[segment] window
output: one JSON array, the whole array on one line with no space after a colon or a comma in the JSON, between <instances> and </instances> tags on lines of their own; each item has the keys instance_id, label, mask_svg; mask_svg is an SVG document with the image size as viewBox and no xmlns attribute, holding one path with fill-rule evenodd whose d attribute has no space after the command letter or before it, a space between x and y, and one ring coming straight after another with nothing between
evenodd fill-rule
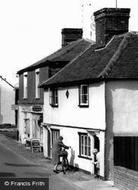
<instances>
[{"instance_id":1,"label":"window","mask_svg":"<svg viewBox=\"0 0 138 190\"><path fill-rule=\"evenodd\" d=\"M79 133L79 157L81 157L91 159L91 140L89 136L88 137L87 133Z\"/></svg>"},{"instance_id":2,"label":"window","mask_svg":"<svg viewBox=\"0 0 138 190\"><path fill-rule=\"evenodd\" d=\"M40 88L38 87L40 80L40 72L38 68L36 71L35 69L35 98L40 98Z\"/></svg>"},{"instance_id":3,"label":"window","mask_svg":"<svg viewBox=\"0 0 138 190\"><path fill-rule=\"evenodd\" d=\"M27 71L25 74L24 72L23 79L23 98L26 99L28 95L28 83L27 85L28 81L28 76Z\"/></svg>"},{"instance_id":4,"label":"window","mask_svg":"<svg viewBox=\"0 0 138 190\"><path fill-rule=\"evenodd\" d=\"M79 89L79 106L87 106L88 108L88 85L81 85Z\"/></svg>"},{"instance_id":5,"label":"window","mask_svg":"<svg viewBox=\"0 0 138 190\"><path fill-rule=\"evenodd\" d=\"M50 98L49 96L50 101L50 105L54 107L57 107L58 105L58 90L56 89L51 89L49 93L50 93Z\"/></svg>"}]
</instances>

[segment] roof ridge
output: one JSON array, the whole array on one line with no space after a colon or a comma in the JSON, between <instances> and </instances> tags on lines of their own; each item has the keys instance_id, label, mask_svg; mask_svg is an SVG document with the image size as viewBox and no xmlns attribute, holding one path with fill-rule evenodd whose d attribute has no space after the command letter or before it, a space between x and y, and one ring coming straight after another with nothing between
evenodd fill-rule
<instances>
[{"instance_id":1,"label":"roof ridge","mask_svg":"<svg viewBox=\"0 0 138 190\"><path fill-rule=\"evenodd\" d=\"M51 56L52 55L63 50L64 49L68 49L70 45L71 46L72 44L73 48L76 44L81 43L79 42L83 40L82 39L78 39L78 40L73 41L68 44L65 46L60 48L48 56L47 57Z\"/></svg>"},{"instance_id":2,"label":"roof ridge","mask_svg":"<svg viewBox=\"0 0 138 190\"><path fill-rule=\"evenodd\" d=\"M113 66L120 56L122 52L126 47L128 43L128 37L129 39L131 34L132 35L131 33L126 33L124 36L124 37L120 43L118 48L111 58L106 66L102 72L100 73L98 77L100 78L101 76L103 78L107 76L109 71L111 71L111 70ZM118 39L118 36L117 37Z\"/></svg>"},{"instance_id":3,"label":"roof ridge","mask_svg":"<svg viewBox=\"0 0 138 190\"><path fill-rule=\"evenodd\" d=\"M51 80L56 77L56 76L70 65L77 59L83 55L93 44L90 44L86 49L77 56L66 65L54 75L39 85L39 87L43 87L41 86L45 85L45 83Z\"/></svg>"},{"instance_id":4,"label":"roof ridge","mask_svg":"<svg viewBox=\"0 0 138 190\"><path fill-rule=\"evenodd\" d=\"M79 44L80 42L83 41L83 39L78 39L79 40L73 41L64 47L60 48L59 51L62 51L63 50L63 52L62 55L64 55L66 53L70 51L78 44ZM69 48L71 45L73 46L71 48ZM58 53L58 50L55 53ZM51 60L48 60L48 61L51 61ZM63 49L64 49L64 50ZM54 54L54 53L53 54ZM57 56L56 56L57 57ZM54 59L54 58L53 59Z\"/></svg>"},{"instance_id":5,"label":"roof ridge","mask_svg":"<svg viewBox=\"0 0 138 190\"><path fill-rule=\"evenodd\" d=\"M32 65L36 64L37 63L41 64L42 63L46 61L50 61L49 57L53 56L54 54L59 53L64 49L68 49L70 45L71 46L72 45L74 47L76 44L80 43L81 40L83 39L79 39L75 41L70 42L69 44L66 45L67 46L61 47L55 51L51 53L51 54L41 59L37 62L33 64ZM29 67L30 67L31 65ZM57 55L56 55L57 56ZM40 63L39 62L40 62Z\"/></svg>"},{"instance_id":6,"label":"roof ridge","mask_svg":"<svg viewBox=\"0 0 138 190\"><path fill-rule=\"evenodd\" d=\"M54 56L56 57L60 55L56 55L63 51L63 54L61 55L63 55L67 52L71 45L71 49L77 45L79 43L84 40L85 42L86 40L82 38L71 42L67 45L64 47L62 47L58 49L54 52L53 52L49 55L32 64L24 68L20 69L17 73L19 73L23 71L24 70L28 69L32 67L36 67L46 62L46 61L50 61L55 58L51 57L55 55L53 54L57 54Z\"/></svg>"}]
</instances>

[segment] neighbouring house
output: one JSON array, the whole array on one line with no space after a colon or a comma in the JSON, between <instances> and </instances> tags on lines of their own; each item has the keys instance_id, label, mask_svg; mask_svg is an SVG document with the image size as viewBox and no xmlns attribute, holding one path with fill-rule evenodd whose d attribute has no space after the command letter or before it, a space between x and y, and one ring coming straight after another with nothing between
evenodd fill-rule
<instances>
[{"instance_id":1,"label":"neighbouring house","mask_svg":"<svg viewBox=\"0 0 138 190\"><path fill-rule=\"evenodd\" d=\"M15 125L15 112L12 108L12 105L15 104L15 95L14 86L10 83L4 78L1 75L0 77L0 125Z\"/></svg>"},{"instance_id":2,"label":"neighbouring house","mask_svg":"<svg viewBox=\"0 0 138 190\"><path fill-rule=\"evenodd\" d=\"M19 71L18 70L19 78L19 111L18 115L19 131L19 136L21 143L25 143L26 139L30 140L33 138L40 139L41 143L41 145L43 144L42 140L43 132L41 125L43 121L43 90L38 87L39 83L41 83L51 77L62 68L66 65L72 60L86 49L90 44L91 43L87 40L82 39L82 29L76 28L77 29L69 28L66 28L62 29L62 48L52 54L32 65Z\"/></svg>"},{"instance_id":3,"label":"neighbouring house","mask_svg":"<svg viewBox=\"0 0 138 190\"><path fill-rule=\"evenodd\" d=\"M44 133L44 155L47 157L51 157L51 150L54 139L61 134L64 138L64 143L72 147L71 151L69 153L69 163L74 166L94 174L95 170L93 163L94 159L93 152L94 147L98 149L100 153L100 176L106 179L114 181L116 185L122 187L122 189L138 189L138 185L137 181L138 177L138 33L134 32L128 32L129 17L130 9L118 8L104 8L94 13L96 24L96 44L89 46L89 48L52 77L41 84L40 87L44 89L44 119L43 123Z\"/></svg>"}]
</instances>

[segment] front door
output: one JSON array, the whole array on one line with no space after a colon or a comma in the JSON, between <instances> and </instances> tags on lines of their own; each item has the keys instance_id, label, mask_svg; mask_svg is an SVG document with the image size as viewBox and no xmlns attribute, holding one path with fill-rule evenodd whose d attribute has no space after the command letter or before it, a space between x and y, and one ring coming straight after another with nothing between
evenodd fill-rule
<instances>
[{"instance_id":1,"label":"front door","mask_svg":"<svg viewBox=\"0 0 138 190\"><path fill-rule=\"evenodd\" d=\"M50 129L52 130L48 130L48 157L52 158L52 149L53 145L56 140L60 135L60 130L54 129Z\"/></svg>"}]
</instances>

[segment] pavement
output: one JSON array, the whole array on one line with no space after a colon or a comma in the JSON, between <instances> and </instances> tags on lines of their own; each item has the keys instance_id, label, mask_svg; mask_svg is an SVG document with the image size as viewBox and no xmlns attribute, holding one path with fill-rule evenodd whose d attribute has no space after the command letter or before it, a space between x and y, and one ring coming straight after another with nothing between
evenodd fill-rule
<instances>
[{"instance_id":1,"label":"pavement","mask_svg":"<svg viewBox=\"0 0 138 190\"><path fill-rule=\"evenodd\" d=\"M51 162L51 160L45 158L43 154L44 153L32 153L30 149L29 148L25 148L25 146L19 142L16 141L10 138L8 138L2 135L0 135L1 143L3 143L5 144L11 149L17 153L21 155L27 159L38 165L44 166L46 170L49 174L50 172L50 190L95 190L120 190L113 186L113 184L109 181L104 181L100 179L95 179L93 175L89 175L83 172L79 171L71 170L66 172L66 174L61 173L63 172L57 174L53 173L53 166Z\"/></svg>"}]
</instances>

